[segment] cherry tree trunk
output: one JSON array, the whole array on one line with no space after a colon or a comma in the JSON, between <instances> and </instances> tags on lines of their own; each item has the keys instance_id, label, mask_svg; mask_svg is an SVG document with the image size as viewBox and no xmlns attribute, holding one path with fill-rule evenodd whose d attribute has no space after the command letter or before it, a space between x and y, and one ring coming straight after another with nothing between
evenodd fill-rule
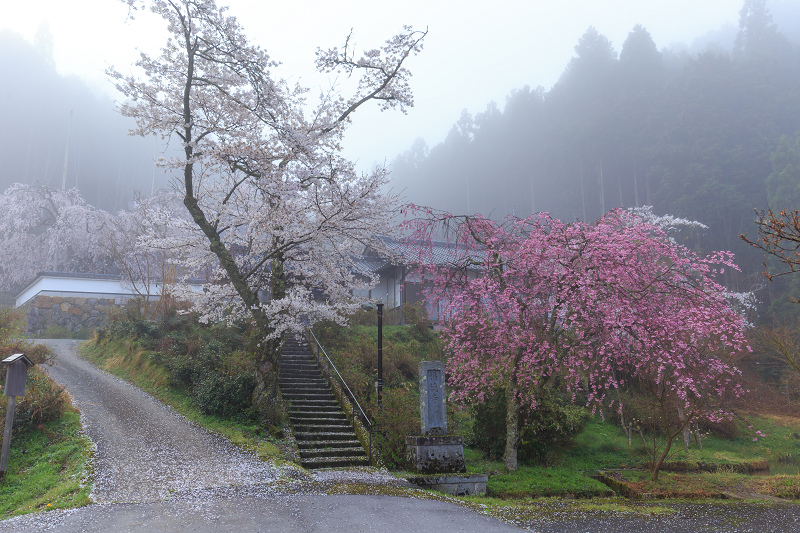
<instances>
[{"instance_id":1,"label":"cherry tree trunk","mask_svg":"<svg viewBox=\"0 0 800 533\"><path fill-rule=\"evenodd\" d=\"M517 451L519 438L519 423L520 409L517 392L517 384L513 376L509 381L506 391L507 418L506 423L507 434L504 458L506 467L510 471L516 471L518 467Z\"/></svg>"},{"instance_id":2,"label":"cherry tree trunk","mask_svg":"<svg viewBox=\"0 0 800 533\"><path fill-rule=\"evenodd\" d=\"M273 339L268 341L262 341L260 346L254 347L257 360L256 386L252 398L253 405L257 410L262 424L266 427L274 426L281 429L285 420L285 408L280 399L278 385L278 373L279 367L277 363L280 352L280 340Z\"/></svg>"},{"instance_id":3,"label":"cherry tree trunk","mask_svg":"<svg viewBox=\"0 0 800 533\"><path fill-rule=\"evenodd\" d=\"M253 404L256 408L262 423L267 427L271 426L282 427L286 417L286 410L280 397L278 386L278 374L281 351L281 339L260 340L265 338L271 333L271 329L266 318L259 315L256 320L258 327L255 350L256 358L256 387L253 393ZM286 276L283 257L279 255L271 262L272 274L270 289L273 299L280 299L286 297Z\"/></svg>"},{"instance_id":4,"label":"cherry tree trunk","mask_svg":"<svg viewBox=\"0 0 800 533\"><path fill-rule=\"evenodd\" d=\"M685 425L682 433L683 439L684 450L688 453L689 448L691 439L691 434L688 425ZM678 405L677 410L679 419L683 425L686 421L686 416L682 407Z\"/></svg>"}]
</instances>

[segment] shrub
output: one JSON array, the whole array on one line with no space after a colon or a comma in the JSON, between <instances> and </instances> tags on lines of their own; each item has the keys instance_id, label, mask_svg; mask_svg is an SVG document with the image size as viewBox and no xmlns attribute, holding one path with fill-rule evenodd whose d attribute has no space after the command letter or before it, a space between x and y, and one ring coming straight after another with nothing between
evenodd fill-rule
<instances>
[{"instance_id":1,"label":"shrub","mask_svg":"<svg viewBox=\"0 0 800 533\"><path fill-rule=\"evenodd\" d=\"M14 429L16 433L22 433L41 424L60 418L69 405L68 399L63 389L36 367L28 370L25 395L17 399L15 414ZM23 353L36 365L51 365L53 360L53 354L46 345L34 345L28 340L20 336L24 324L20 315L15 311L8 309L0 309L0 359L16 353ZM7 397L0 395L0 426L4 426L6 413ZM6 365L0 365L0 386L5 385Z\"/></svg>"},{"instance_id":2,"label":"shrub","mask_svg":"<svg viewBox=\"0 0 800 533\"><path fill-rule=\"evenodd\" d=\"M15 433L20 434L35 428L40 425L60 418L70 406L68 398L63 388L58 385L44 373L34 367L28 371L25 395L17 398L13 428ZM0 427L4 426L6 413L7 397L3 396L3 404L0 410Z\"/></svg>"},{"instance_id":3,"label":"shrub","mask_svg":"<svg viewBox=\"0 0 800 533\"><path fill-rule=\"evenodd\" d=\"M550 455L565 447L570 441L582 431L589 419L589 414L584 408L565 404L559 399L548 396L542 396L535 410L521 410L518 450L518 458L520 462L530 464L547 462ZM505 390L498 390L483 403L474 405L471 410L474 419L471 438L469 444L483 451L487 458L497 460L503 458L507 434L506 427L506 411Z\"/></svg>"},{"instance_id":4,"label":"shrub","mask_svg":"<svg viewBox=\"0 0 800 533\"><path fill-rule=\"evenodd\" d=\"M389 468L396 469L407 469L409 465L406 456L406 450L405 437L411 435L416 435L420 433L420 411L419 396L414 390L399 388L397 389L385 389L383 395L383 408L379 410L374 405L374 429L373 438L383 463Z\"/></svg>"},{"instance_id":5,"label":"shrub","mask_svg":"<svg viewBox=\"0 0 800 533\"><path fill-rule=\"evenodd\" d=\"M207 375L201 380L195 382L193 389L193 400L202 413L221 417L238 419L243 422L254 422L257 418L257 414L252 405L252 397L256 382L252 373L240 373L232 375L225 375L218 372L214 372Z\"/></svg>"},{"instance_id":6,"label":"shrub","mask_svg":"<svg viewBox=\"0 0 800 533\"><path fill-rule=\"evenodd\" d=\"M403 306L404 322L410 326L411 333L415 339L421 342L426 342L432 340L434 336L427 310L423 302L415 304Z\"/></svg>"}]
</instances>

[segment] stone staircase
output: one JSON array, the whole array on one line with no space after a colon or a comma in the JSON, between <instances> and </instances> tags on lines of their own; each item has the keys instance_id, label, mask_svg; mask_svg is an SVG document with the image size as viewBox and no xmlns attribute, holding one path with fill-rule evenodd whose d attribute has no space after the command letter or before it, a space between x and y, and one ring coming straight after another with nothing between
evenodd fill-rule
<instances>
[{"instance_id":1,"label":"stone staircase","mask_svg":"<svg viewBox=\"0 0 800 533\"><path fill-rule=\"evenodd\" d=\"M279 383L283 398L290 403L289 412L303 468L369 466L369 460L361 444L357 439L353 428L324 378L308 343L290 339L284 342L280 366Z\"/></svg>"}]
</instances>

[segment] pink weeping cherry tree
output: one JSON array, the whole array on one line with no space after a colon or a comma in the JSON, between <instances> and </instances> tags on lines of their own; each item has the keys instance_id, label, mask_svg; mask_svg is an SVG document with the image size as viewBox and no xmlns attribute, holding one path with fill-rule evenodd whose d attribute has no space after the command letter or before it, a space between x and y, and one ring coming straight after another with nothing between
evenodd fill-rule
<instances>
[{"instance_id":1,"label":"pink weeping cherry tree","mask_svg":"<svg viewBox=\"0 0 800 533\"><path fill-rule=\"evenodd\" d=\"M442 309L444 334L449 352L448 370L453 399L465 402L483 402L496 390L506 390L507 416L506 467L516 471L520 409L535 409L544 389L557 379L575 399L579 394L592 409L622 408L610 392L636 380L664 400L663 409L678 405L685 414L680 427L667 427L663 445L649 461L655 480L675 438L687 424L703 418L715 421L732 415L719 404L722 394L743 395L735 365L737 354L746 347L744 318L729 303L729 293L716 279L727 268L736 268L731 253L719 251L702 257L669 239L664 230L625 210L613 210L594 223L564 223L545 214L497 222L479 215L464 217L413 208L416 216L405 224L412 232L410 239L422 251L419 260L429 273L428 303ZM445 234L458 252L451 255L462 259L443 266L426 253L432 239Z\"/></svg>"}]
</instances>

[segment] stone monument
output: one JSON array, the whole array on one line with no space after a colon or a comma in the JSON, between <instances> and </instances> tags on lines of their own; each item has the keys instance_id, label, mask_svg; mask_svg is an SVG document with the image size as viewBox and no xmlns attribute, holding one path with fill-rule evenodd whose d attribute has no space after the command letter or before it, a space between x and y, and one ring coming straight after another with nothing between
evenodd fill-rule
<instances>
[{"instance_id":1,"label":"stone monument","mask_svg":"<svg viewBox=\"0 0 800 533\"><path fill-rule=\"evenodd\" d=\"M419 364L421 430L422 435L406 437L406 450L407 458L420 473L437 475L409 478L410 482L425 487L455 495L476 494L485 494L487 475L458 475L466 472L464 457L464 440L462 436L447 435L447 419L444 363L439 361L424 361Z\"/></svg>"}]
</instances>

